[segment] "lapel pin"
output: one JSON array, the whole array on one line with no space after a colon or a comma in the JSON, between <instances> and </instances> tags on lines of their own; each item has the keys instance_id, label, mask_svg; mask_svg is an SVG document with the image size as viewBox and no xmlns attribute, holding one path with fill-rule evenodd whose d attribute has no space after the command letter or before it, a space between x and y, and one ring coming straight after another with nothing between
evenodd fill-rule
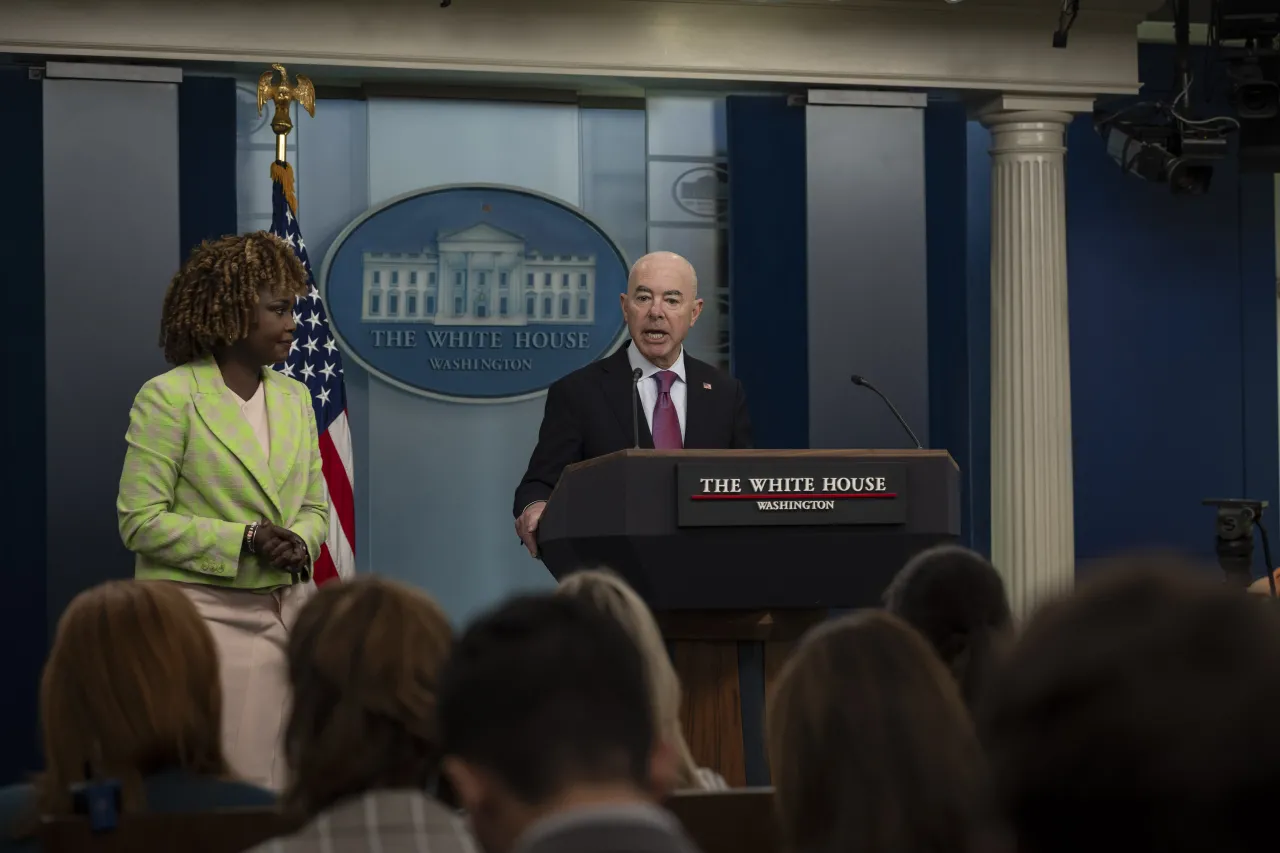
<instances>
[{"instance_id":1,"label":"lapel pin","mask_svg":"<svg viewBox=\"0 0 1280 853\"><path fill-rule=\"evenodd\" d=\"M711 384L707 382L703 382L702 385L703 389L707 390L711 390L712 388Z\"/></svg>"}]
</instances>

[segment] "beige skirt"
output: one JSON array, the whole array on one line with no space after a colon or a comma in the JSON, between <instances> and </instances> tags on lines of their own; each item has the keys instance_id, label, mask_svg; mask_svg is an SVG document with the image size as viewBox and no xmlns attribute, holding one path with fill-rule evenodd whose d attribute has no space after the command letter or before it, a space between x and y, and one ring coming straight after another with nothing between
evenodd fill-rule
<instances>
[{"instance_id":1,"label":"beige skirt","mask_svg":"<svg viewBox=\"0 0 1280 853\"><path fill-rule=\"evenodd\" d=\"M204 584L178 584L210 627L218 651L223 701L222 723L224 751L233 771L246 781L274 791L283 791L288 774L283 754L283 734L291 701L287 677L286 647L288 635L304 602L315 588L313 584L299 584L267 593L219 588Z\"/></svg>"}]
</instances>

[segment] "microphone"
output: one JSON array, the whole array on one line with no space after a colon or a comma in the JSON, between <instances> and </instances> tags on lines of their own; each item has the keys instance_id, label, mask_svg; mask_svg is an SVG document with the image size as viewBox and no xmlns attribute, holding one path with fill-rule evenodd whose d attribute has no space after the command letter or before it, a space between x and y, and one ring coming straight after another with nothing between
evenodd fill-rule
<instances>
[{"instance_id":1,"label":"microphone","mask_svg":"<svg viewBox=\"0 0 1280 853\"><path fill-rule=\"evenodd\" d=\"M632 374L633 384L632 405L633 427L633 434L634 448L640 449L638 418L638 383L643 376L643 372L641 368L635 368Z\"/></svg>"},{"instance_id":2,"label":"microphone","mask_svg":"<svg viewBox=\"0 0 1280 853\"><path fill-rule=\"evenodd\" d=\"M924 449L917 437L905 420L890 400L866 378L858 374L853 374L850 379L854 384L868 389L880 397L906 432L917 449Z\"/></svg>"}]
</instances>

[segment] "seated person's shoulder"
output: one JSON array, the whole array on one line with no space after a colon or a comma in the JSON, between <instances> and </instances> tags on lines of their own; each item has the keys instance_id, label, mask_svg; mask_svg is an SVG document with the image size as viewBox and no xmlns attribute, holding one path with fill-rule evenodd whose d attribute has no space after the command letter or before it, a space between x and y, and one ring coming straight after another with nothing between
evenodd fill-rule
<instances>
[{"instance_id":1,"label":"seated person's shoulder","mask_svg":"<svg viewBox=\"0 0 1280 853\"><path fill-rule=\"evenodd\" d=\"M28 783L19 783L0 787L0 808L24 804L30 801L34 793L34 787Z\"/></svg>"},{"instance_id":2,"label":"seated person's shoulder","mask_svg":"<svg viewBox=\"0 0 1280 853\"><path fill-rule=\"evenodd\" d=\"M39 849L39 843L35 836L27 834L31 828L35 812L35 792L32 785L23 783L0 787L0 853L36 853Z\"/></svg>"},{"instance_id":3,"label":"seated person's shoulder","mask_svg":"<svg viewBox=\"0 0 1280 853\"><path fill-rule=\"evenodd\" d=\"M34 789L32 785L24 783L0 787L0 839L7 837L15 819L29 809L33 805Z\"/></svg>"},{"instance_id":4,"label":"seated person's shoulder","mask_svg":"<svg viewBox=\"0 0 1280 853\"><path fill-rule=\"evenodd\" d=\"M194 775L186 773L175 772L155 775L147 779L146 790L148 806L154 812L181 812L202 809L272 807L277 804L277 795L273 792L239 780Z\"/></svg>"}]
</instances>

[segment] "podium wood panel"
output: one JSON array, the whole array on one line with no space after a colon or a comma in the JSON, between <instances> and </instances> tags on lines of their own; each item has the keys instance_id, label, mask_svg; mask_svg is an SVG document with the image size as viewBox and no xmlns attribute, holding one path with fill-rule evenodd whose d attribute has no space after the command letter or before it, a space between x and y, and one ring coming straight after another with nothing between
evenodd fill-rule
<instances>
[{"instance_id":1,"label":"podium wood panel","mask_svg":"<svg viewBox=\"0 0 1280 853\"><path fill-rule=\"evenodd\" d=\"M803 634L828 616L825 610L774 610L770 611L668 611L655 614L663 635L671 647L673 664L683 686L682 728L697 765L718 771L732 788L746 785L747 749L763 754L764 730L746 730L741 709L745 702L761 710L778 672ZM763 694L744 697L739 668L739 649L746 643L763 645ZM760 680L747 680L759 690ZM761 720L764 714L756 713L751 718Z\"/></svg>"},{"instance_id":2,"label":"podium wood panel","mask_svg":"<svg viewBox=\"0 0 1280 853\"><path fill-rule=\"evenodd\" d=\"M672 645L673 664L682 684L684 692L681 714L682 727L691 753L698 766L711 768L722 775L731 787L743 787L746 781L737 643L732 641L711 642L695 641L674 641Z\"/></svg>"}]
</instances>

